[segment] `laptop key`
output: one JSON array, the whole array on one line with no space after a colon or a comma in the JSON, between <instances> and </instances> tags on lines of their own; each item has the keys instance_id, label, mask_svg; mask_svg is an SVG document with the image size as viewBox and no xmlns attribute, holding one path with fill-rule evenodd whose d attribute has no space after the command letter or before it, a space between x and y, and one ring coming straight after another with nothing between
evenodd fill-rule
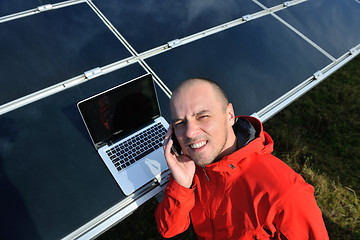
<instances>
[{"instance_id":1,"label":"laptop key","mask_svg":"<svg viewBox=\"0 0 360 240\"><path fill-rule=\"evenodd\" d=\"M135 160L138 161L139 160L153 151L152 149L148 149L148 150L135 157Z\"/></svg>"},{"instance_id":2,"label":"laptop key","mask_svg":"<svg viewBox=\"0 0 360 240\"><path fill-rule=\"evenodd\" d=\"M167 131L161 124L156 124L146 130L123 143L108 150L108 154L110 158L113 158L113 164L118 168L124 169L139 160L153 151L163 146L163 138ZM114 151L118 152L113 156L112 152L116 152ZM116 158L116 155L119 155L120 152L122 154Z\"/></svg>"}]
</instances>

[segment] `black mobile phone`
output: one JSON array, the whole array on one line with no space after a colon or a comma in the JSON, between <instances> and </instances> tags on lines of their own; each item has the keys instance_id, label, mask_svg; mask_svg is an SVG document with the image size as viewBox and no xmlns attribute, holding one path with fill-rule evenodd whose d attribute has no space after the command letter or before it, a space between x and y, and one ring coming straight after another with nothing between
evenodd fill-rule
<instances>
[{"instance_id":1,"label":"black mobile phone","mask_svg":"<svg viewBox=\"0 0 360 240\"><path fill-rule=\"evenodd\" d=\"M173 131L171 138L173 140L173 144L171 150L176 156L179 156L181 153L181 147L178 141L174 132Z\"/></svg>"}]
</instances>

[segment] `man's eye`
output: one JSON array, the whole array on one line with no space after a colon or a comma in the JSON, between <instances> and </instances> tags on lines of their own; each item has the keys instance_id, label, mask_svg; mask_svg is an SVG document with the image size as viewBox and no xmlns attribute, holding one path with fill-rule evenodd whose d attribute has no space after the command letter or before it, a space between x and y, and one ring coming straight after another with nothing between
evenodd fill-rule
<instances>
[{"instance_id":1,"label":"man's eye","mask_svg":"<svg viewBox=\"0 0 360 240\"><path fill-rule=\"evenodd\" d=\"M208 115L202 115L198 117L201 119L203 119L209 117Z\"/></svg>"},{"instance_id":2,"label":"man's eye","mask_svg":"<svg viewBox=\"0 0 360 240\"><path fill-rule=\"evenodd\" d=\"M175 125L173 126L178 127L180 126L184 123L182 122L177 122L173 124Z\"/></svg>"}]
</instances>

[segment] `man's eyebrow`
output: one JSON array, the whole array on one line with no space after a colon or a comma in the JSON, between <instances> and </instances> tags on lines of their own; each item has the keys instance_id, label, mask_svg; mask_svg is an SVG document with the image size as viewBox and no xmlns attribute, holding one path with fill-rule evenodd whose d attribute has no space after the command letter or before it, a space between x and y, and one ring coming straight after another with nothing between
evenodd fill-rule
<instances>
[{"instance_id":1,"label":"man's eyebrow","mask_svg":"<svg viewBox=\"0 0 360 240\"><path fill-rule=\"evenodd\" d=\"M176 119L172 119L172 123L178 122L184 120L180 118L174 118Z\"/></svg>"},{"instance_id":2,"label":"man's eyebrow","mask_svg":"<svg viewBox=\"0 0 360 240\"><path fill-rule=\"evenodd\" d=\"M210 112L210 110L206 109L201 111L200 111L194 114L193 115L193 116L206 114Z\"/></svg>"},{"instance_id":3,"label":"man's eyebrow","mask_svg":"<svg viewBox=\"0 0 360 240\"><path fill-rule=\"evenodd\" d=\"M210 113L210 110L206 109L205 109L203 110L202 110L198 112L192 114L191 116L197 116ZM173 120L172 118L172 123L179 122L179 121L183 121L185 118L174 118Z\"/></svg>"}]
</instances>

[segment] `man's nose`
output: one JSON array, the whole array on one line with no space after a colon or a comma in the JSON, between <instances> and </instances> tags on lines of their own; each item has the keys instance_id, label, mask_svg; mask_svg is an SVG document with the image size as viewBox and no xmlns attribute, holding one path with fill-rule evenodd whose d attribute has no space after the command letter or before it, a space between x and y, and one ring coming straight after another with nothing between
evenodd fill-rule
<instances>
[{"instance_id":1,"label":"man's nose","mask_svg":"<svg viewBox=\"0 0 360 240\"><path fill-rule=\"evenodd\" d=\"M186 127L186 131L185 133L187 138L191 139L195 137L197 135L198 131L198 125L193 121L188 121Z\"/></svg>"}]
</instances>

